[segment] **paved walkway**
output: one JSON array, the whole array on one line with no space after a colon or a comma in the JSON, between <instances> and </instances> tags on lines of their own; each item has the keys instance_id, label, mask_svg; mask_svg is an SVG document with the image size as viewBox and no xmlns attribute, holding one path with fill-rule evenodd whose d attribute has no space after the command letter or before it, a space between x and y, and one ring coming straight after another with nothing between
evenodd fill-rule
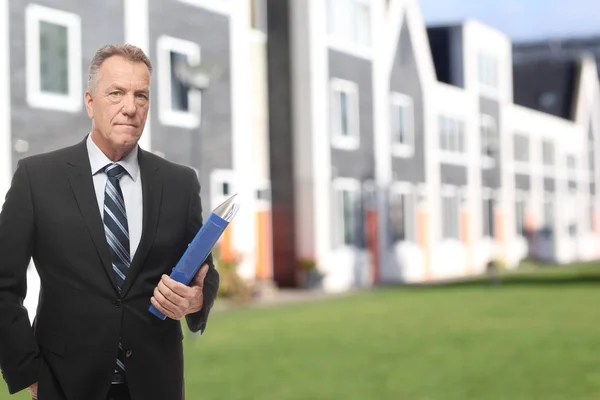
<instances>
[{"instance_id":1,"label":"paved walkway","mask_svg":"<svg viewBox=\"0 0 600 400\"><path fill-rule=\"evenodd\" d=\"M294 289L276 289L258 296L249 302L244 304L239 305L235 304L228 300L224 299L218 299L215 304L214 310L218 312L241 308L254 308L275 306L330 299L348 297L360 291L358 290L352 290L336 293L330 293L321 291L317 291Z\"/></svg>"}]
</instances>

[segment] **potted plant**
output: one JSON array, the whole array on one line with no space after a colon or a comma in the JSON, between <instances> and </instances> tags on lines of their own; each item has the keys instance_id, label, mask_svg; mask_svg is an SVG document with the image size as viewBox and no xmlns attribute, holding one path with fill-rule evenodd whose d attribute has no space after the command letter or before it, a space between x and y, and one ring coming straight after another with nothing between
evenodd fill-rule
<instances>
[{"instance_id":1,"label":"potted plant","mask_svg":"<svg viewBox=\"0 0 600 400\"><path fill-rule=\"evenodd\" d=\"M217 245L213 251L213 257L217 271L219 272L220 278L220 283L218 293L219 298L231 300L235 303L246 303L250 301L252 297L252 288L238 274L238 267L241 261L241 257L234 255L230 257L223 257L218 246Z\"/></svg>"},{"instance_id":2,"label":"potted plant","mask_svg":"<svg viewBox=\"0 0 600 400\"><path fill-rule=\"evenodd\" d=\"M298 282L299 286L308 289L316 289L321 286L324 275L318 268L316 261L314 259L305 258L298 260Z\"/></svg>"}]
</instances>

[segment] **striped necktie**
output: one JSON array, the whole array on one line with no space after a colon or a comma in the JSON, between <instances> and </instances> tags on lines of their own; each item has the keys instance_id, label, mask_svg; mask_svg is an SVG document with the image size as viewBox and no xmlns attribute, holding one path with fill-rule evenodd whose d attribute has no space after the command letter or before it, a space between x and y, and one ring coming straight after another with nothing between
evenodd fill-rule
<instances>
[{"instance_id":1,"label":"striped necktie","mask_svg":"<svg viewBox=\"0 0 600 400\"><path fill-rule=\"evenodd\" d=\"M119 164L110 164L103 169L108 179L105 187L104 206L104 229L111 257L113 271L115 272L118 288L120 292L130 266L130 244L126 210L123 196L119 181L122 176L126 173L125 169ZM125 371L123 352L123 347L119 340L118 353L115 372L121 373Z\"/></svg>"}]
</instances>

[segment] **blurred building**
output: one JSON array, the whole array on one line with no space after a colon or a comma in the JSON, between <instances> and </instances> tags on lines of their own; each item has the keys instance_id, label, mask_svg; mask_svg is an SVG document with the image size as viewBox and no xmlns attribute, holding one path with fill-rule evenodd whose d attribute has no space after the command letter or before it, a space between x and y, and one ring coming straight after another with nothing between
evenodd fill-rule
<instances>
[{"instance_id":1,"label":"blurred building","mask_svg":"<svg viewBox=\"0 0 600 400\"><path fill-rule=\"evenodd\" d=\"M528 41L524 41L513 43L513 63L520 64L534 63L540 61L576 61L580 59L582 54L586 54L596 59L596 64L600 66L600 36L590 36L590 37L554 39ZM598 70L600 75L600 67Z\"/></svg>"},{"instance_id":2,"label":"blurred building","mask_svg":"<svg viewBox=\"0 0 600 400\"><path fill-rule=\"evenodd\" d=\"M230 194L238 193L244 205L222 242L223 255L241 255L240 274L249 279L272 279L281 286L297 286L299 264L316 263L323 276L323 288L332 291L387 282L421 282L483 273L492 260L513 268L525 257L561 262L599 258L600 222L598 215L598 140L600 132L600 105L597 67L593 58L576 55L564 60L526 59L514 64L512 43L504 34L470 19L454 26L425 27L417 0L110 0L91 4L70 0L0 1L0 191L6 191L16 163L22 157L81 141L90 127L82 102L87 67L96 49L106 43L132 42L146 50L154 64L152 108L141 146L174 161L195 167L200 177L205 214ZM181 58L213 66L213 81L203 93L190 92L179 82L172 66Z\"/></svg>"}]
</instances>

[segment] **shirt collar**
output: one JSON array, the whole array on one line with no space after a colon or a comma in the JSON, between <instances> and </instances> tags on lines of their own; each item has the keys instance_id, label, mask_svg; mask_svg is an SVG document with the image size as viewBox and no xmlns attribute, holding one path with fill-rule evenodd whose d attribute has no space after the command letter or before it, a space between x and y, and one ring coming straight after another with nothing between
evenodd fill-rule
<instances>
[{"instance_id":1,"label":"shirt collar","mask_svg":"<svg viewBox=\"0 0 600 400\"><path fill-rule=\"evenodd\" d=\"M87 149L91 167L92 175L94 175L101 171L109 164L113 163L98 147L93 141L90 133L86 141ZM117 162L117 163L123 167L135 183L139 175L138 146L136 145L134 149L126 156Z\"/></svg>"}]
</instances>

